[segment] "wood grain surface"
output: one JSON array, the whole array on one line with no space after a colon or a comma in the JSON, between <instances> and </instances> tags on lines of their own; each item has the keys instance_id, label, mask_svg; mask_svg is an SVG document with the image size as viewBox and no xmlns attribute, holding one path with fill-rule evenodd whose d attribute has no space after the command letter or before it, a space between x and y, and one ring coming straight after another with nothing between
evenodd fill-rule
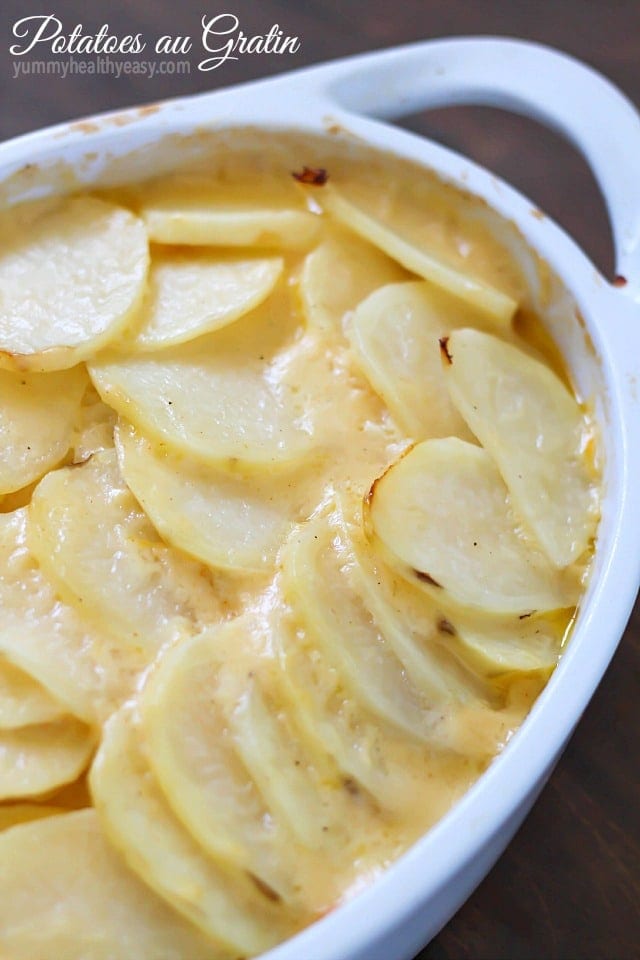
<instances>
[{"instance_id":1,"label":"wood grain surface","mask_svg":"<svg viewBox=\"0 0 640 960\"><path fill-rule=\"evenodd\" d=\"M10 0L2 5L0 28L0 138L5 138L54 122L99 111L215 88L323 60L424 38L478 33L517 36L557 46L602 70L640 106L640 1L636 0L407 0L399 4L380 0L260 0L212 5L202 0L98 0L89 4L76 0ZM537 805L495 868L438 937L420 953L420 960L629 960L640 957L638 706L640 699L640 610L638 606L608 672ZM201 16L233 11L246 35L265 33L274 22L301 41L296 55L244 55L207 74L197 70L201 47L189 54L190 71L180 76L13 76L14 59L9 53L12 23L23 16L56 13L67 32L80 21L88 34L107 22L113 33L140 33L152 39L162 34L187 34L199 39ZM607 276L613 273L610 233L602 200L584 162L566 143L532 122L493 110L456 108L408 118L406 125L474 157L522 190L572 234ZM50 54L32 52L31 60Z\"/></svg>"}]
</instances>

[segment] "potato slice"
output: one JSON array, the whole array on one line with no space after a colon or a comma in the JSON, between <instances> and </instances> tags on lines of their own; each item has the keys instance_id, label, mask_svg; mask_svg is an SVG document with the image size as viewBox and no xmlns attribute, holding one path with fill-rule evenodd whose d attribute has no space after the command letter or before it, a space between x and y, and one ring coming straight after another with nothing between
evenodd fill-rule
<instances>
[{"instance_id":1,"label":"potato slice","mask_svg":"<svg viewBox=\"0 0 640 960\"><path fill-rule=\"evenodd\" d=\"M321 200L322 206L345 227L377 247L408 270L421 276L435 286L457 297L476 309L491 316L499 323L507 326L517 307L516 301L491 285L462 273L408 242L403 237L350 201L330 184L323 188Z\"/></svg>"},{"instance_id":2,"label":"potato slice","mask_svg":"<svg viewBox=\"0 0 640 960\"><path fill-rule=\"evenodd\" d=\"M407 274L395 261L388 257L373 245L348 231L334 230L305 259L300 277L299 288L304 312L309 326L322 330L341 332L345 315L379 286L407 280Z\"/></svg>"},{"instance_id":3,"label":"potato slice","mask_svg":"<svg viewBox=\"0 0 640 960\"><path fill-rule=\"evenodd\" d=\"M57 586L63 598L79 607L87 617L131 646L152 654L163 644L194 628L201 618L217 620L220 616L219 601L203 569L162 542L122 479L114 451L102 451L81 465L55 471L43 479L34 493L30 508L30 546L45 572Z\"/></svg>"},{"instance_id":4,"label":"potato slice","mask_svg":"<svg viewBox=\"0 0 640 960\"><path fill-rule=\"evenodd\" d=\"M307 248L316 237L320 226L320 218L302 207L299 196L293 189L287 189L278 182L256 184L248 182L220 183L200 177L183 177L151 187L143 199L141 213L152 241L163 244L270 247L289 249Z\"/></svg>"},{"instance_id":5,"label":"potato slice","mask_svg":"<svg viewBox=\"0 0 640 960\"><path fill-rule=\"evenodd\" d=\"M55 723L46 723L9 730L0 730L0 800L34 796L50 791L77 778L87 764L95 745L95 738L89 727L77 720L67 717Z\"/></svg>"},{"instance_id":6,"label":"potato slice","mask_svg":"<svg viewBox=\"0 0 640 960\"><path fill-rule=\"evenodd\" d=\"M355 562L349 569L350 582L389 648L399 660L407 676L424 697L433 703L452 709L456 705L475 700L486 702L491 701L492 693L478 678L459 668L458 661L444 650L449 644L443 644L443 614L421 589L401 577L365 544L361 532L349 524L343 529L348 530L348 540Z\"/></svg>"},{"instance_id":7,"label":"potato slice","mask_svg":"<svg viewBox=\"0 0 640 960\"><path fill-rule=\"evenodd\" d=\"M496 695L484 680L504 673L546 671L554 667L560 654L562 641L569 624L570 611L563 611L552 617L499 617L455 610L455 614L445 611L419 587L399 576L381 557L365 547L353 525L348 523L349 536L358 564L351 570L354 581L377 625L415 683L436 698L449 696L450 702L464 703L475 700L490 702ZM455 659L464 666L463 672L456 668Z\"/></svg>"},{"instance_id":8,"label":"potato slice","mask_svg":"<svg viewBox=\"0 0 640 960\"><path fill-rule=\"evenodd\" d=\"M595 534L598 516L596 483L585 454L589 433L585 417L571 393L551 370L516 347L477 330L466 329L453 332L446 344L443 365L452 400L487 451L495 460L509 490L515 507L554 564L559 567L567 566L582 554Z\"/></svg>"},{"instance_id":9,"label":"potato slice","mask_svg":"<svg viewBox=\"0 0 640 960\"><path fill-rule=\"evenodd\" d=\"M309 490L318 486L315 478L295 473L250 479L241 475L229 474L155 446L130 425L121 422L116 431L116 444L123 477L163 538L192 556L214 567L259 572L273 566L277 551L293 522L305 517L315 506Z\"/></svg>"},{"instance_id":10,"label":"potato slice","mask_svg":"<svg viewBox=\"0 0 640 960\"><path fill-rule=\"evenodd\" d=\"M78 367L72 370L45 374L16 373L0 369L0 494L12 493L34 482L62 460L71 445L74 423L78 415L81 399L87 385L86 371Z\"/></svg>"},{"instance_id":11,"label":"potato slice","mask_svg":"<svg viewBox=\"0 0 640 960\"><path fill-rule=\"evenodd\" d=\"M488 677L496 677L502 674L520 672L524 673L549 672L556 666L562 650L561 645L570 621L569 616L515 618L511 621L477 619L460 615L453 617L443 617L439 620L443 643L471 669Z\"/></svg>"},{"instance_id":12,"label":"potato slice","mask_svg":"<svg viewBox=\"0 0 640 960\"><path fill-rule=\"evenodd\" d=\"M74 428L71 445L71 458L73 463L81 463L90 458L94 453L114 447L114 429L117 418L115 412L102 401L92 384L85 394Z\"/></svg>"},{"instance_id":13,"label":"potato slice","mask_svg":"<svg viewBox=\"0 0 640 960\"><path fill-rule=\"evenodd\" d=\"M444 703L464 702L472 696L472 691L466 687L454 665L442 666L434 652L430 657L426 643L420 653L404 633L405 626L387 603L373 600L381 619L374 618L370 605L372 590L367 587L366 576L359 563L346 528L338 515L331 523L325 516L310 521L291 537L282 564L285 597L293 606L295 616L300 619L327 661L339 672L342 682L367 709L411 736L429 742L437 742L437 729Z\"/></svg>"},{"instance_id":14,"label":"potato slice","mask_svg":"<svg viewBox=\"0 0 640 960\"><path fill-rule=\"evenodd\" d=\"M271 293L283 270L282 257L239 257L206 250L183 251L160 248L154 251L150 269L148 292L135 333L121 348L133 353L159 350L188 341L229 324L257 306Z\"/></svg>"},{"instance_id":15,"label":"potato slice","mask_svg":"<svg viewBox=\"0 0 640 960\"><path fill-rule=\"evenodd\" d=\"M94 810L85 810L31 822L5 831L0 837L0 952L14 960L32 960L45 957L63 960L111 960L128 957L143 960L218 960L215 946L140 882L106 841Z\"/></svg>"},{"instance_id":16,"label":"potato slice","mask_svg":"<svg viewBox=\"0 0 640 960\"><path fill-rule=\"evenodd\" d=\"M478 775L477 758L469 756L454 726L446 721L431 744L422 743L414 736L408 736L395 725L381 721L380 715L370 710L326 656L312 633L306 631L298 618L274 634L282 671L281 677L286 693L287 710L304 740L330 756L343 774L343 786L358 806L357 812L347 814L345 823L362 822L362 815L372 801L388 822L421 824L421 832L443 815ZM377 859L378 865L388 859L390 847L384 848L385 837L379 819L375 828L366 827L369 845L375 835L381 843ZM470 701L483 715L494 713L479 701ZM457 712L447 712L447 719L456 719ZM432 775L425 779L424 771L427 764ZM351 839L355 843L359 835L354 830ZM392 842L392 836L386 835L386 843Z\"/></svg>"},{"instance_id":17,"label":"potato slice","mask_svg":"<svg viewBox=\"0 0 640 960\"><path fill-rule=\"evenodd\" d=\"M332 872L343 868L352 860L362 856L358 835L353 835L348 826L356 816L363 830L374 808L356 800L345 786L343 775L324 749L318 749L315 738L308 738L297 724L280 665L271 657L255 656L249 668L227 673L219 687L218 699L229 719L229 731L237 751L275 819L287 825L298 842L313 851L318 860L328 856L333 863ZM258 634L265 649L280 646L282 623L274 616L259 623L244 615L225 630L225 646L237 649L246 647L246 635ZM339 895L339 884L328 898ZM352 842L356 849L349 850Z\"/></svg>"},{"instance_id":18,"label":"potato slice","mask_svg":"<svg viewBox=\"0 0 640 960\"><path fill-rule=\"evenodd\" d=\"M408 787L408 771L396 757L393 750L388 751L388 729L395 733L396 727L385 729L378 717L358 701L351 690L346 690L341 677L333 665L328 662L319 648L314 645L315 635L308 635L298 620L290 630L281 629L277 634L278 650L282 671L282 680L292 717L305 738L317 749L323 750L332 757L343 774L345 785L356 794L363 787L381 808L396 811L412 793Z\"/></svg>"},{"instance_id":19,"label":"potato slice","mask_svg":"<svg viewBox=\"0 0 640 960\"><path fill-rule=\"evenodd\" d=\"M439 339L453 328L466 313L455 302L426 282L409 282L382 287L358 305L346 329L358 362L371 385L382 398L399 426L411 437L417 440L453 435L470 440L472 435L449 397L440 359Z\"/></svg>"},{"instance_id":20,"label":"potato slice","mask_svg":"<svg viewBox=\"0 0 640 960\"><path fill-rule=\"evenodd\" d=\"M0 806L0 832L15 826L66 812L63 808L50 805L34 803L15 803Z\"/></svg>"},{"instance_id":21,"label":"potato slice","mask_svg":"<svg viewBox=\"0 0 640 960\"><path fill-rule=\"evenodd\" d=\"M90 364L90 374L103 400L150 438L208 464L240 464L246 467L266 467L297 459L310 448L311 438L304 395L285 383L283 369L287 364L286 347L290 347L297 324L288 289L283 286L254 311L232 325L192 342L154 354L127 358L112 356Z\"/></svg>"},{"instance_id":22,"label":"potato slice","mask_svg":"<svg viewBox=\"0 0 640 960\"><path fill-rule=\"evenodd\" d=\"M23 508L12 513L0 515L0 562L3 572L0 582L0 606L3 612L0 627L0 651L6 659L31 676L71 713L91 723L100 722L134 691L139 674L147 667L148 655L135 649L125 648L105 629L88 623L72 608L62 603L53 585L41 571L27 545L28 512Z\"/></svg>"},{"instance_id":23,"label":"potato slice","mask_svg":"<svg viewBox=\"0 0 640 960\"><path fill-rule=\"evenodd\" d=\"M368 519L375 534L395 559L405 566L406 576L421 584L439 601L496 613L527 613L565 608L576 603L575 585L567 584L534 544L522 536L510 503L508 492L492 460L483 449L455 438L420 442L373 484L368 500Z\"/></svg>"},{"instance_id":24,"label":"potato slice","mask_svg":"<svg viewBox=\"0 0 640 960\"><path fill-rule=\"evenodd\" d=\"M236 699L235 709L230 712L231 726L238 752L270 808L278 818L290 826L298 841L311 848L325 847L329 828L327 821L331 821L333 829L332 842L336 840L336 827L346 843L342 824L334 818L327 804L327 793L333 793L334 799L341 795L341 778L325 757L322 782L301 758L305 752L296 736L288 717L284 716L279 698L269 698L255 675ZM318 752L315 759L322 758Z\"/></svg>"},{"instance_id":25,"label":"potato slice","mask_svg":"<svg viewBox=\"0 0 640 960\"><path fill-rule=\"evenodd\" d=\"M154 778L143 755L132 710L127 707L113 715L105 727L103 740L93 765L90 778L92 794L106 834L140 878L175 909L219 944L216 954L236 956L260 953L295 931L295 924L282 904L266 897L244 872L226 870L207 857L169 807Z\"/></svg>"},{"instance_id":26,"label":"potato slice","mask_svg":"<svg viewBox=\"0 0 640 960\"><path fill-rule=\"evenodd\" d=\"M66 711L41 684L0 655L0 730L15 729L33 724L40 724L59 719Z\"/></svg>"},{"instance_id":27,"label":"potato slice","mask_svg":"<svg viewBox=\"0 0 640 960\"><path fill-rule=\"evenodd\" d=\"M243 649L247 635L238 649L237 628L233 622L209 629L177 645L165 653L149 676L140 701L143 736L150 765L172 808L201 846L219 862L248 871L255 876L276 895L295 905L298 901L299 864L293 865L290 834L269 812L249 773L237 754L228 732L229 719L221 705L220 687L233 680L233 671L241 669ZM225 671L228 649L234 649L233 660Z\"/></svg>"},{"instance_id":28,"label":"potato slice","mask_svg":"<svg viewBox=\"0 0 640 960\"><path fill-rule=\"evenodd\" d=\"M11 211L4 213L0 244L0 287L2 291L0 310L0 367L19 370L47 371L71 367L114 339L131 323L140 305L144 293L148 262L148 244L144 224L128 210L92 197L77 197L36 206L22 218Z\"/></svg>"}]
</instances>

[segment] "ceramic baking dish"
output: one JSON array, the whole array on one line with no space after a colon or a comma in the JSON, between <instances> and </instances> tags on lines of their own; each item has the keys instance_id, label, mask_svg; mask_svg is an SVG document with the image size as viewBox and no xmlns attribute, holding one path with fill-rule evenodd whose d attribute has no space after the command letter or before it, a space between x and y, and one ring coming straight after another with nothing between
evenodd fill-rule
<instances>
[{"instance_id":1,"label":"ceramic baking dish","mask_svg":"<svg viewBox=\"0 0 640 960\"><path fill-rule=\"evenodd\" d=\"M268 954L269 960L402 960L410 957L442 927L495 862L535 800L612 657L632 607L640 578L640 176L640 120L632 105L610 83L579 62L545 48L517 41L486 38L465 38L421 43L339 61L218 92L84 120L22 137L0 147L0 204L94 184L110 184L165 172L207 155L209 151L292 138L301 162L314 163L321 142L371 147L419 164L487 201L497 223L513 222L527 243L514 239L514 255L531 264L531 247L557 277L545 318L563 352L581 394L594 402L604 450L604 501L593 574L566 654L519 732L462 801L376 883L341 908ZM618 284L608 284L571 239L520 194L479 167L440 146L381 122L419 109L456 104L484 104L516 110L557 128L586 155L608 204L616 250Z\"/></svg>"}]
</instances>

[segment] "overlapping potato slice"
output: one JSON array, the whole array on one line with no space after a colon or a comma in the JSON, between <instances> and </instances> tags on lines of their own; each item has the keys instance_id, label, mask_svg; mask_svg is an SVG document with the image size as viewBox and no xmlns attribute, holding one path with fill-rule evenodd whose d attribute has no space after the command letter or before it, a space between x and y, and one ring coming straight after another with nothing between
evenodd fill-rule
<instances>
[{"instance_id":1,"label":"overlapping potato slice","mask_svg":"<svg viewBox=\"0 0 640 960\"><path fill-rule=\"evenodd\" d=\"M447 341L443 366L452 399L467 422L496 463L509 489L515 506L553 563L560 567L566 566L581 555L594 535L598 517L596 489L585 451L589 436L584 416L573 396L548 366L534 359L518 348L477 330L465 329L454 332Z\"/></svg>"},{"instance_id":2,"label":"overlapping potato slice","mask_svg":"<svg viewBox=\"0 0 640 960\"><path fill-rule=\"evenodd\" d=\"M300 458L311 446L311 432L303 395L292 385L285 384L283 369L287 365L286 348L290 346L298 323L288 290L282 286L254 311L233 324L196 341L165 350L158 354L130 357L107 357L90 365L91 376L103 400L147 435L177 451L211 464L240 463L247 467L279 464Z\"/></svg>"},{"instance_id":3,"label":"overlapping potato slice","mask_svg":"<svg viewBox=\"0 0 640 960\"><path fill-rule=\"evenodd\" d=\"M84 810L23 824L6 831L0 836L0 952L14 960L55 957L63 960L112 960L125 957L149 960L218 960L215 945L176 913L133 874L104 838L96 813L92 810Z\"/></svg>"},{"instance_id":4,"label":"overlapping potato slice","mask_svg":"<svg viewBox=\"0 0 640 960\"><path fill-rule=\"evenodd\" d=\"M65 456L71 444L73 429L87 381L85 369L78 367L71 370L46 374L16 373L0 369L0 494L14 492L36 481Z\"/></svg>"},{"instance_id":5,"label":"overlapping potato slice","mask_svg":"<svg viewBox=\"0 0 640 960\"><path fill-rule=\"evenodd\" d=\"M391 752L388 756L384 748L386 731L376 715L369 711L345 685L334 665L327 661L315 642L315 636L307 634L298 622L289 629L282 629L277 633L278 650L287 700L296 724L310 742L333 758L345 777L345 785L356 793L363 787L382 809L397 810L412 794L408 786L408 772Z\"/></svg>"},{"instance_id":6,"label":"overlapping potato slice","mask_svg":"<svg viewBox=\"0 0 640 960\"><path fill-rule=\"evenodd\" d=\"M228 720L235 748L275 819L287 825L295 839L305 847L315 851L318 857L329 856L335 868L348 863L351 857L351 841L358 847L358 840L350 835L347 825L356 815L363 829L373 810L363 801L356 805L340 770L324 750L317 748L315 738L308 738L295 720L295 702L291 702L280 664L270 656L257 656L252 659L249 670L226 671L218 689L217 698ZM265 650L282 646L281 631L284 625L276 615L263 621L245 615L226 627L224 641L228 649L245 645L247 633L257 634ZM297 691L297 697L304 696L304 691Z\"/></svg>"},{"instance_id":7,"label":"overlapping potato slice","mask_svg":"<svg viewBox=\"0 0 640 960\"><path fill-rule=\"evenodd\" d=\"M324 516L311 521L292 536L283 559L283 577L285 594L326 658L339 672L343 682L369 710L411 736L435 742L443 703L464 702L473 694L452 664L442 664L426 642L420 650L396 612L375 592L356 554L347 529L338 513L332 521Z\"/></svg>"},{"instance_id":8,"label":"overlapping potato slice","mask_svg":"<svg viewBox=\"0 0 640 960\"><path fill-rule=\"evenodd\" d=\"M201 620L214 621L220 618L220 603L203 568L163 543L125 484L118 467L115 451L101 451L81 465L64 468L46 475L34 493L30 508L29 544L44 571L57 586L63 598L77 606L90 620L134 649L144 650L151 656L164 643L192 629Z\"/></svg>"},{"instance_id":9,"label":"overlapping potato slice","mask_svg":"<svg viewBox=\"0 0 640 960\"><path fill-rule=\"evenodd\" d=\"M341 332L344 316L379 286L407 280L407 274L395 261L388 257L376 247L355 234L338 229L331 232L305 259L300 277L299 288L305 316L310 326L323 330Z\"/></svg>"},{"instance_id":10,"label":"overlapping potato slice","mask_svg":"<svg viewBox=\"0 0 640 960\"><path fill-rule=\"evenodd\" d=\"M74 428L71 445L71 457L73 463L81 463L88 459L95 453L114 447L114 430L117 418L115 412L102 401L94 387L91 384L85 395Z\"/></svg>"},{"instance_id":11,"label":"overlapping potato slice","mask_svg":"<svg viewBox=\"0 0 640 960\"><path fill-rule=\"evenodd\" d=\"M349 200L330 184L323 188L321 200L323 208L336 218L343 226L377 247L408 270L422 277L435 286L464 301L474 308L495 318L498 323L508 324L517 307L517 303L509 296L483 281L462 273L406 240L392 229Z\"/></svg>"},{"instance_id":12,"label":"overlapping potato slice","mask_svg":"<svg viewBox=\"0 0 640 960\"><path fill-rule=\"evenodd\" d=\"M159 244L276 247L284 249L298 249L308 247L316 237L320 226L320 218L303 207L294 189L287 190L282 182L274 179L269 189L251 182L219 183L204 178L185 177L150 188L143 199L141 214L147 227L150 239Z\"/></svg>"},{"instance_id":13,"label":"overlapping potato slice","mask_svg":"<svg viewBox=\"0 0 640 960\"><path fill-rule=\"evenodd\" d=\"M575 604L577 585L565 581L533 542L524 539L511 506L507 489L493 461L483 449L455 438L425 441L415 446L374 484L368 498L368 519L375 534L395 558L406 566L406 575L422 585L441 602L498 613L528 613L563 608Z\"/></svg>"},{"instance_id":14,"label":"overlapping potato slice","mask_svg":"<svg viewBox=\"0 0 640 960\"><path fill-rule=\"evenodd\" d=\"M166 540L187 553L215 567L260 572L274 565L277 551L293 522L303 518L315 506L311 494L315 478L299 471L273 477L248 478L237 474L229 474L154 445L129 424L121 422L116 430L116 444L123 477L159 532Z\"/></svg>"},{"instance_id":15,"label":"overlapping potato slice","mask_svg":"<svg viewBox=\"0 0 640 960\"><path fill-rule=\"evenodd\" d=\"M34 796L45 793L76 779L86 766L95 745L95 736L87 725L69 716L54 723L47 723L7 730L0 730L0 800Z\"/></svg>"},{"instance_id":16,"label":"overlapping potato slice","mask_svg":"<svg viewBox=\"0 0 640 960\"><path fill-rule=\"evenodd\" d=\"M287 628L283 627L275 634L282 671L282 682L286 686L288 709L305 739L332 758L344 776L343 787L361 806L346 822L362 822L362 804L366 808L371 801L382 812L372 836L382 842L382 850L369 849L375 863L384 862L390 847L384 848L384 831L380 831L388 816L408 829L411 823L422 825L422 831L444 813L478 775L477 756L460 751L460 737L452 724L448 722L438 729L433 743L425 744L389 723L381 722L380 714L369 709L333 663L327 660L312 634L304 629L298 619ZM424 771L427 764L431 775L425 780ZM480 706L480 701L472 700L473 706ZM446 721L457 715L448 713Z\"/></svg>"},{"instance_id":17,"label":"overlapping potato slice","mask_svg":"<svg viewBox=\"0 0 640 960\"><path fill-rule=\"evenodd\" d=\"M226 682L232 682L233 670L240 670L250 639L246 634L240 647L233 622L210 628L167 651L147 679L140 703L143 735L151 768L174 811L201 845L218 861L249 871L278 896L294 904L298 902L297 880L292 860L291 834L271 816L259 791L237 753L228 731L229 721L221 704L219 689ZM224 665L230 649L235 653L227 675Z\"/></svg>"},{"instance_id":18,"label":"overlapping potato slice","mask_svg":"<svg viewBox=\"0 0 640 960\"><path fill-rule=\"evenodd\" d=\"M561 645L569 623L569 617L566 612L553 617L537 616L522 619L472 618L462 615L443 617L439 620L443 643L472 669L488 677L495 677L502 674L519 673L549 672L555 667L562 649Z\"/></svg>"},{"instance_id":19,"label":"overlapping potato slice","mask_svg":"<svg viewBox=\"0 0 640 960\"><path fill-rule=\"evenodd\" d=\"M0 832L15 826L66 812L63 808L51 805L35 803L11 803L13 804L0 805Z\"/></svg>"},{"instance_id":20,"label":"overlapping potato slice","mask_svg":"<svg viewBox=\"0 0 640 960\"><path fill-rule=\"evenodd\" d=\"M147 665L148 653L121 645L106 629L87 622L72 608L61 602L55 588L39 567L27 544L28 512L23 508L12 513L0 515L0 563L3 573L0 579L0 606L3 612L0 627L0 651L5 658L31 676L71 713L90 722L101 721L132 693L139 675Z\"/></svg>"},{"instance_id":21,"label":"overlapping potato slice","mask_svg":"<svg viewBox=\"0 0 640 960\"><path fill-rule=\"evenodd\" d=\"M449 699L449 705L475 700L485 703L493 701L495 694L482 679L509 672L530 672L551 669L557 662L569 619L569 611L561 611L552 616L512 617L482 615L478 610L472 614L461 609L444 612L436 601L426 596L423 590L395 572L384 560L363 543L360 528L348 522L349 537L357 563L350 571L352 583L362 597L378 627L416 685L438 700ZM465 666L465 672L461 674L451 659L451 654Z\"/></svg>"},{"instance_id":22,"label":"overlapping potato slice","mask_svg":"<svg viewBox=\"0 0 640 960\"><path fill-rule=\"evenodd\" d=\"M456 306L456 302L425 282L411 282L389 285L378 289L358 305L347 327L347 332L358 362L370 383L383 399L397 423L411 437L418 440L453 435L468 439L471 435L464 420L453 404L446 389L440 358L439 339L457 325L467 311Z\"/></svg>"},{"instance_id":23,"label":"overlapping potato slice","mask_svg":"<svg viewBox=\"0 0 640 960\"><path fill-rule=\"evenodd\" d=\"M284 265L281 257L264 257L232 256L208 250L194 250L187 253L181 250L159 248L154 250L150 268L147 297L142 308L138 326L126 346L127 352L154 351L185 342L227 325L260 304L271 292L281 274Z\"/></svg>"},{"instance_id":24,"label":"overlapping potato slice","mask_svg":"<svg viewBox=\"0 0 640 960\"><path fill-rule=\"evenodd\" d=\"M0 656L0 730L15 729L33 724L46 723L60 718L65 712L61 704L39 683L4 657Z\"/></svg>"},{"instance_id":25,"label":"overlapping potato slice","mask_svg":"<svg viewBox=\"0 0 640 960\"><path fill-rule=\"evenodd\" d=\"M91 770L91 788L94 801L106 833L132 869L154 890L197 927L221 944L214 955L247 955L262 952L294 931L295 920L279 901L268 898L245 872L226 869L218 865L204 853L169 807L144 758L133 712L127 706L115 714L106 725L102 742ZM212 806L210 816L215 818L216 812Z\"/></svg>"},{"instance_id":26,"label":"overlapping potato slice","mask_svg":"<svg viewBox=\"0 0 640 960\"><path fill-rule=\"evenodd\" d=\"M0 308L0 366L18 370L48 371L71 367L117 337L132 321L143 297L148 264L148 241L143 223L127 209L92 197L72 197L33 206L18 217L9 211L1 231L0 250L0 287L3 293Z\"/></svg>"}]
</instances>

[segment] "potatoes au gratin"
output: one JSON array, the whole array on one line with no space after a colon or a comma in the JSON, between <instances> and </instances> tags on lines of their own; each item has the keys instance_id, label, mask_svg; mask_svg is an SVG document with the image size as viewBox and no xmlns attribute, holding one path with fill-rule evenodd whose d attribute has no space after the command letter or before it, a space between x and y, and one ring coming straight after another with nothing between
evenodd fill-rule
<instances>
[{"instance_id":1,"label":"potatoes au gratin","mask_svg":"<svg viewBox=\"0 0 640 960\"><path fill-rule=\"evenodd\" d=\"M588 573L599 514L597 445L588 408L576 395L531 295L531 276L487 222L481 204L417 170L385 175L337 159L325 169L241 168L168 176L133 186L30 201L3 212L0 245L0 953L7 960L219 960L257 955L332 910L370 883L451 807L510 740L561 656Z\"/></svg>"}]
</instances>

